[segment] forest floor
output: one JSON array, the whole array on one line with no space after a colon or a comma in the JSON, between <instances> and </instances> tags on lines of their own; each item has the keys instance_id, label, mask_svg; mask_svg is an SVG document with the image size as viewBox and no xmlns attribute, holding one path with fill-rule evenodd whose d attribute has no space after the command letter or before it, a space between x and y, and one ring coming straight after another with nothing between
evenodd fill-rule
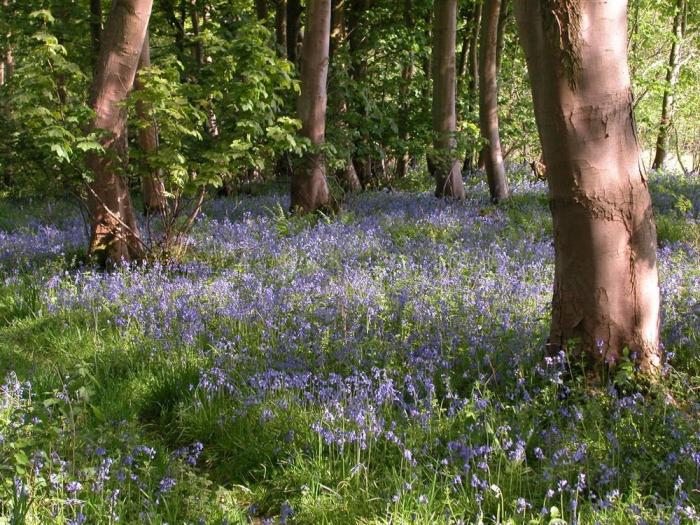
<instances>
[{"instance_id":1,"label":"forest floor","mask_svg":"<svg viewBox=\"0 0 700 525\"><path fill-rule=\"evenodd\" d=\"M486 185L469 180L467 202L447 205L420 191L373 192L352 196L337 217L288 218L286 199L275 194L210 202L196 227L188 260L178 265L151 265L101 273L80 263L86 240L79 214L68 202L0 202L0 524L97 523L297 523L301 524L568 523L699 523L700 498L700 177L654 174L651 183L659 232L666 376L662 385L638 383L631 363L616 369L605 386L588 385L576 362L543 356L553 272L552 230L544 187L522 179L510 200L499 208L488 204Z\"/></svg>"}]
</instances>

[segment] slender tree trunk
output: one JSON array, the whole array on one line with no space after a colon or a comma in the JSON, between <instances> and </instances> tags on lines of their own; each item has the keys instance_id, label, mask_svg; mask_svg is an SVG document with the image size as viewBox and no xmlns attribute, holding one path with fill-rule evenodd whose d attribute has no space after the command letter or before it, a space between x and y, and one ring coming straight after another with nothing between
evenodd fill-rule
<instances>
[{"instance_id":1,"label":"slender tree trunk","mask_svg":"<svg viewBox=\"0 0 700 525\"><path fill-rule=\"evenodd\" d=\"M487 142L484 148L485 163L491 200L497 203L507 198L509 192L505 172L499 133L497 61L498 34L501 0L485 0L479 59L480 69L479 105L481 137Z\"/></svg>"},{"instance_id":2,"label":"slender tree trunk","mask_svg":"<svg viewBox=\"0 0 700 525\"><path fill-rule=\"evenodd\" d=\"M502 60L505 47L505 37L507 26L511 13L511 0L499 0L500 5L497 30L496 57L496 68L497 76L500 75Z\"/></svg>"},{"instance_id":3,"label":"slender tree trunk","mask_svg":"<svg viewBox=\"0 0 700 525\"><path fill-rule=\"evenodd\" d=\"M179 12L180 10L179 17L174 0L160 0L160 4L161 10L167 22L175 32L175 46L177 50L178 57L181 62L185 63L185 45L186 35L184 26L186 18L186 7L183 0L180 1Z\"/></svg>"},{"instance_id":4,"label":"slender tree trunk","mask_svg":"<svg viewBox=\"0 0 700 525\"><path fill-rule=\"evenodd\" d=\"M335 71L338 67L337 62L337 54L344 44L347 36L345 22L344 10L346 0L332 0L332 13L330 47L330 62L331 66ZM352 156L349 156L344 167L339 170L337 176L345 190L349 192L359 191L362 187L352 160ZM348 108L347 101L341 90L338 90L338 95L335 102L337 113L341 115L345 115Z\"/></svg>"},{"instance_id":5,"label":"slender tree trunk","mask_svg":"<svg viewBox=\"0 0 700 525\"><path fill-rule=\"evenodd\" d=\"M275 9L275 32L278 55L282 57L286 56L287 26L287 7L286 0L276 0Z\"/></svg>"},{"instance_id":6,"label":"slender tree trunk","mask_svg":"<svg viewBox=\"0 0 700 525\"><path fill-rule=\"evenodd\" d=\"M102 155L90 154L86 162L94 174L94 180L88 187L88 203L92 221L91 230L90 253L103 263L115 263L137 259L144 255L127 183L121 173L127 161L127 145L126 112L122 105L133 85L147 29L153 0L114 0L112 4L101 42L101 46L92 89L91 105L95 113L92 129L106 132L101 144L108 154Z\"/></svg>"},{"instance_id":7,"label":"slender tree trunk","mask_svg":"<svg viewBox=\"0 0 700 525\"><path fill-rule=\"evenodd\" d=\"M469 77L468 82L468 110L470 116L475 112L478 105L479 71L479 57L478 53L479 45L479 37L481 30L481 24L483 7L481 0L476 0L474 6L471 23L471 33L469 45L468 60L467 68ZM476 157L478 158L477 148L474 146L467 148L463 167L464 171L471 172L475 166Z\"/></svg>"},{"instance_id":8,"label":"slender tree trunk","mask_svg":"<svg viewBox=\"0 0 700 525\"><path fill-rule=\"evenodd\" d=\"M143 175L142 181L143 205L146 213L157 213L165 210L166 202L165 189L161 173L157 169ZM138 143L143 152L150 154L157 152L159 143L157 124L153 121L150 126L138 130ZM149 35L147 31L138 65L138 70L134 84L134 90L140 90L144 88L140 78L141 70L151 67ZM150 120L148 106L142 102L136 104L136 110L140 120Z\"/></svg>"},{"instance_id":9,"label":"slender tree trunk","mask_svg":"<svg viewBox=\"0 0 700 525\"><path fill-rule=\"evenodd\" d=\"M102 5L101 0L90 0L90 19L91 37L95 58L99 54L103 20Z\"/></svg>"},{"instance_id":10,"label":"slender tree trunk","mask_svg":"<svg viewBox=\"0 0 700 525\"><path fill-rule=\"evenodd\" d=\"M469 45L471 36L470 25L471 24L467 23L463 31L462 38L462 42L460 52L457 64L457 70L458 82L467 75L468 58L469 50Z\"/></svg>"},{"instance_id":11,"label":"slender tree trunk","mask_svg":"<svg viewBox=\"0 0 700 525\"><path fill-rule=\"evenodd\" d=\"M297 52L301 29L301 17L303 10L300 0L287 0L287 6L286 16L287 20L286 29L286 35L287 41L286 45L287 49L287 57L289 61L296 65L298 62L298 54Z\"/></svg>"},{"instance_id":12,"label":"slender tree trunk","mask_svg":"<svg viewBox=\"0 0 700 525\"><path fill-rule=\"evenodd\" d=\"M687 15L687 0L676 0L676 12L673 25L673 39L667 71L663 97L661 118L657 140L655 156L651 169L658 170L663 168L667 153L669 130L672 124L674 112L676 86L680 77L682 42L685 31L685 23Z\"/></svg>"},{"instance_id":13,"label":"slender tree trunk","mask_svg":"<svg viewBox=\"0 0 700 525\"><path fill-rule=\"evenodd\" d=\"M325 140L325 125L327 102L327 83L329 56L331 17L331 0L309 0L307 8L307 21L302 50L301 71L301 94L299 98L299 114L302 125L302 134L309 139L314 148L320 148ZM313 211L330 205L330 194L327 182L325 161L322 152L312 151L305 154L300 166L293 174L291 184L291 210L304 213Z\"/></svg>"},{"instance_id":14,"label":"slender tree trunk","mask_svg":"<svg viewBox=\"0 0 700 525\"><path fill-rule=\"evenodd\" d=\"M196 0L191 0L190 18L192 25L192 30L195 41L194 43L193 54L195 62L198 68L202 67L204 63L204 49L202 40L199 37L201 33L201 15L199 11L199 7Z\"/></svg>"},{"instance_id":15,"label":"slender tree trunk","mask_svg":"<svg viewBox=\"0 0 700 525\"><path fill-rule=\"evenodd\" d=\"M435 195L439 198L446 197L461 199L466 197L461 171L461 166L455 155L456 109L456 28L457 0L435 0L433 35L434 42L432 55L434 87L433 92L432 113L435 153L429 164L436 183Z\"/></svg>"},{"instance_id":16,"label":"slender tree trunk","mask_svg":"<svg viewBox=\"0 0 700 525\"><path fill-rule=\"evenodd\" d=\"M409 114L410 110L409 103L409 90L413 77L414 65L413 52L410 50L406 62L402 68L401 79L402 81L400 89L399 97L401 105L401 110L399 117L398 128L400 139L406 142L410 139L409 122ZM408 172L408 167L411 159L408 151L404 151L397 160L397 165L396 174L397 178L404 178ZM413 0L404 0L404 23L408 31L412 31L414 26L413 17Z\"/></svg>"},{"instance_id":17,"label":"slender tree trunk","mask_svg":"<svg viewBox=\"0 0 700 525\"><path fill-rule=\"evenodd\" d=\"M550 350L583 350L596 370L622 362L624 348L630 349L632 358L645 371L655 375L661 368L661 352L659 345L659 293L656 254L656 230L635 125L632 105L633 99L627 61L627 3L555 0L549 9L543 11L540 0L519 0L515 3L520 39L525 49L537 121L547 172L550 202L554 225L555 275L550 333Z\"/></svg>"},{"instance_id":18,"label":"slender tree trunk","mask_svg":"<svg viewBox=\"0 0 700 525\"><path fill-rule=\"evenodd\" d=\"M259 20L263 21L267 20L268 16L268 7L267 0L255 0L256 12L257 16Z\"/></svg>"},{"instance_id":19,"label":"slender tree trunk","mask_svg":"<svg viewBox=\"0 0 700 525\"><path fill-rule=\"evenodd\" d=\"M351 77L356 86L361 86L367 82L367 62L364 55L366 48L364 40L366 33L363 29L363 23L370 4L370 0L351 0L347 16L348 37L351 57ZM355 145L356 150L353 156L353 162L356 173L363 187L367 186L371 182L373 165L371 156L366 152L371 140L366 125L363 130L363 135ZM361 101L364 97L356 97L356 103L360 107L356 107L357 112L364 117L368 118L368 110L364 102L357 102L357 98Z\"/></svg>"}]
</instances>

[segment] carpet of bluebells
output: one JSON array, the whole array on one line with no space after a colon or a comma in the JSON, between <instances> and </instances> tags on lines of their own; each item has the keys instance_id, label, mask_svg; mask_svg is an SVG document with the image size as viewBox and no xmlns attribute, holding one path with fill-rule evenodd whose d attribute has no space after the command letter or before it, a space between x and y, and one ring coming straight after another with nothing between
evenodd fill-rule
<instances>
[{"instance_id":1,"label":"carpet of bluebells","mask_svg":"<svg viewBox=\"0 0 700 525\"><path fill-rule=\"evenodd\" d=\"M566 356L544 357L553 270L551 227L544 186L524 180L516 184L512 199L499 208L489 205L484 183L470 182L467 202L448 204L422 192L371 192L351 197L337 217L288 218L286 198L274 192L260 196L210 201L192 234L189 256L178 264L137 266L104 273L82 263L86 228L70 202L0 202L0 524L162 523L402 524L531 523L555 525L569 523L700 523L700 180L697 176L655 175L651 183L659 228L664 342L667 358L663 384L646 384L629 362L614 370L603 384L592 384Z\"/></svg>"}]
</instances>

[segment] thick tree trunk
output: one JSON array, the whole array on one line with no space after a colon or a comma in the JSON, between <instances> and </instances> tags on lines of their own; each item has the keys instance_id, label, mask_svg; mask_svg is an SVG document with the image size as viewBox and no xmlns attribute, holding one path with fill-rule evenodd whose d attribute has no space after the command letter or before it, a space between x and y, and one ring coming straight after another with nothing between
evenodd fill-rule
<instances>
[{"instance_id":1,"label":"thick tree trunk","mask_svg":"<svg viewBox=\"0 0 700 525\"><path fill-rule=\"evenodd\" d=\"M298 61L298 54L297 52L301 29L301 17L303 10L300 0L287 0L287 6L286 16L287 20L286 29L286 37L287 41L286 45L287 49L287 57L289 61L296 65Z\"/></svg>"},{"instance_id":2,"label":"thick tree trunk","mask_svg":"<svg viewBox=\"0 0 700 525\"><path fill-rule=\"evenodd\" d=\"M481 1L476 0L472 15L467 68L468 72L468 94L467 98L468 102L468 111L471 116L474 113L478 104L479 72L479 59L478 61L479 38L481 30L481 24L483 7ZM473 171L475 164L478 158L477 147L468 147L463 166L463 170L469 172Z\"/></svg>"},{"instance_id":3,"label":"thick tree trunk","mask_svg":"<svg viewBox=\"0 0 700 525\"><path fill-rule=\"evenodd\" d=\"M329 56L331 17L331 0L309 0L307 8L307 20L301 60L301 94L299 98L299 116L302 123L302 134L309 139L314 148L320 148L325 140L325 123L327 103L327 83ZM306 213L328 206L330 202L330 194L327 182L325 161L322 152L312 151L305 154L300 166L293 174L291 184L291 211Z\"/></svg>"},{"instance_id":4,"label":"thick tree trunk","mask_svg":"<svg viewBox=\"0 0 700 525\"><path fill-rule=\"evenodd\" d=\"M153 0L113 0L103 36L92 90L91 105L95 113L92 129L107 132L101 143L106 151L105 155L90 154L86 162L94 174L94 180L88 187L88 203L92 221L89 253L105 265L138 259L144 255L127 183L120 173L127 161L127 145L126 112L122 105L133 85L147 29Z\"/></svg>"},{"instance_id":5,"label":"thick tree trunk","mask_svg":"<svg viewBox=\"0 0 700 525\"><path fill-rule=\"evenodd\" d=\"M278 55L283 57L286 56L287 22L287 7L286 0L276 0L275 9L275 31L276 43Z\"/></svg>"},{"instance_id":6,"label":"thick tree trunk","mask_svg":"<svg viewBox=\"0 0 700 525\"><path fill-rule=\"evenodd\" d=\"M157 169L152 172L144 174L142 180L143 205L145 213L158 213L165 210L166 202L165 190L162 175ZM157 126L154 121L147 127L138 130L138 143L143 152L149 154L157 152L159 139ZM151 67L149 35L147 31L138 65L138 70L134 84L134 90L144 89L139 77L141 70ZM140 120L149 120L149 109L142 101L136 104L137 113Z\"/></svg>"},{"instance_id":7,"label":"thick tree trunk","mask_svg":"<svg viewBox=\"0 0 700 525\"><path fill-rule=\"evenodd\" d=\"M447 197L462 199L466 197L461 171L461 164L455 156L456 108L456 55L455 57L457 0L435 0L435 7L433 31L433 90L432 113L434 140L434 156L429 162L432 173L436 181L436 189L435 194L438 198Z\"/></svg>"},{"instance_id":8,"label":"thick tree trunk","mask_svg":"<svg viewBox=\"0 0 700 525\"><path fill-rule=\"evenodd\" d=\"M491 200L496 203L506 199L509 192L506 178L499 133L497 64L498 34L500 15L501 0L485 0L479 58L480 68L479 107L481 137L487 142L484 148L484 157Z\"/></svg>"},{"instance_id":9,"label":"thick tree trunk","mask_svg":"<svg viewBox=\"0 0 700 525\"><path fill-rule=\"evenodd\" d=\"M675 92L681 70L681 54L682 42L685 31L685 22L687 14L687 0L677 0L673 28L673 39L667 71L662 104L662 112L656 147L655 157L651 169L658 170L663 168L667 152L669 131L674 116Z\"/></svg>"},{"instance_id":10,"label":"thick tree trunk","mask_svg":"<svg viewBox=\"0 0 700 525\"><path fill-rule=\"evenodd\" d=\"M656 230L633 115L631 86L627 61L627 2L554 1L552 8L543 11L540 0L519 0L515 6L521 41L525 50L549 187L550 205L554 222L555 274L550 340L551 349L583 350L597 369L621 362L625 347L643 371L656 374L662 365L659 344L659 293L656 257Z\"/></svg>"},{"instance_id":11,"label":"thick tree trunk","mask_svg":"<svg viewBox=\"0 0 700 525\"><path fill-rule=\"evenodd\" d=\"M95 57L99 56L101 34L102 34L103 15L102 10L102 4L101 0L90 0L90 18L91 38Z\"/></svg>"}]
</instances>

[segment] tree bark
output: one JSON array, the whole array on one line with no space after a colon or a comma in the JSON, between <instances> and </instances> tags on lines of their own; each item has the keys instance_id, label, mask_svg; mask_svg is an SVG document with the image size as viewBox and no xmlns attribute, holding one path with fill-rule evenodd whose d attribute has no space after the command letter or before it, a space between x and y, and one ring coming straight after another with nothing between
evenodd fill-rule
<instances>
[{"instance_id":1,"label":"tree bark","mask_svg":"<svg viewBox=\"0 0 700 525\"><path fill-rule=\"evenodd\" d=\"M143 204L145 213L158 213L165 210L166 203L165 188L162 175L158 170L152 170L143 175L142 181ZM141 150L147 154L157 153L159 142L157 123L151 122L149 126L138 130L138 142ZM138 64L138 69L134 84L134 90L140 90L144 88L140 78L141 70L151 67L149 35L147 31ZM140 120L150 120L148 106L142 102L136 104L136 111Z\"/></svg>"},{"instance_id":2,"label":"tree bark","mask_svg":"<svg viewBox=\"0 0 700 525\"><path fill-rule=\"evenodd\" d=\"M479 59L480 84L479 91L479 108L481 136L486 142L484 149L485 164L490 194L492 202L497 203L507 198L509 192L505 172L500 140L498 108L498 81L497 74L498 34L500 15L501 0L485 0Z\"/></svg>"},{"instance_id":3,"label":"tree bark","mask_svg":"<svg viewBox=\"0 0 700 525\"><path fill-rule=\"evenodd\" d=\"M297 54L299 40L301 29L301 17L303 10L300 0L287 0L287 9L286 14L287 22L286 26L287 50L287 57L289 61L296 65L298 61L298 52Z\"/></svg>"},{"instance_id":4,"label":"tree bark","mask_svg":"<svg viewBox=\"0 0 700 525\"><path fill-rule=\"evenodd\" d=\"M127 161L127 144L126 111L122 105L133 85L146 33L152 7L152 0L114 0L108 18L102 38L100 52L92 88L91 105L95 113L91 129L103 131L102 145L106 151L105 155L90 154L86 162L95 175L88 188L88 205L91 215L91 236L89 252L103 264L111 264L143 258L143 250L127 183L121 173Z\"/></svg>"},{"instance_id":5,"label":"tree bark","mask_svg":"<svg viewBox=\"0 0 700 525\"><path fill-rule=\"evenodd\" d=\"M455 155L456 109L456 28L457 0L435 0L435 11L433 19L433 86L432 115L434 139L434 154L429 163L433 175L436 181L435 195L439 198L448 197L464 199L466 195L461 172L461 166Z\"/></svg>"},{"instance_id":6,"label":"tree bark","mask_svg":"<svg viewBox=\"0 0 700 525\"><path fill-rule=\"evenodd\" d=\"M329 56L331 17L331 0L309 0L307 11L307 21L301 60L301 93L299 99L299 114L302 125L302 135L309 139L315 149L305 154L299 167L292 176L291 185L291 211L304 213L313 211L330 205L330 194L327 182L325 161L323 155L319 150L325 141L325 123L327 104L327 83Z\"/></svg>"},{"instance_id":7,"label":"tree bark","mask_svg":"<svg viewBox=\"0 0 700 525\"><path fill-rule=\"evenodd\" d=\"M515 5L520 38L526 54L538 128L543 150L554 227L555 275L549 345L551 350L584 351L596 372L622 362L625 347L641 369L651 374L659 373L662 360L659 345L659 293L656 254L656 230L634 121L631 85L627 60L627 1L601 2L555 0L551 8L543 10L541 0L519 0Z\"/></svg>"},{"instance_id":8,"label":"tree bark","mask_svg":"<svg viewBox=\"0 0 700 525\"><path fill-rule=\"evenodd\" d=\"M663 168L667 153L669 131L673 121L675 101L675 92L681 70L681 61L682 41L684 37L687 12L687 0L676 0L676 12L673 25L673 40L670 53L663 96L662 111L657 140L655 156L652 167L655 171Z\"/></svg>"}]
</instances>

